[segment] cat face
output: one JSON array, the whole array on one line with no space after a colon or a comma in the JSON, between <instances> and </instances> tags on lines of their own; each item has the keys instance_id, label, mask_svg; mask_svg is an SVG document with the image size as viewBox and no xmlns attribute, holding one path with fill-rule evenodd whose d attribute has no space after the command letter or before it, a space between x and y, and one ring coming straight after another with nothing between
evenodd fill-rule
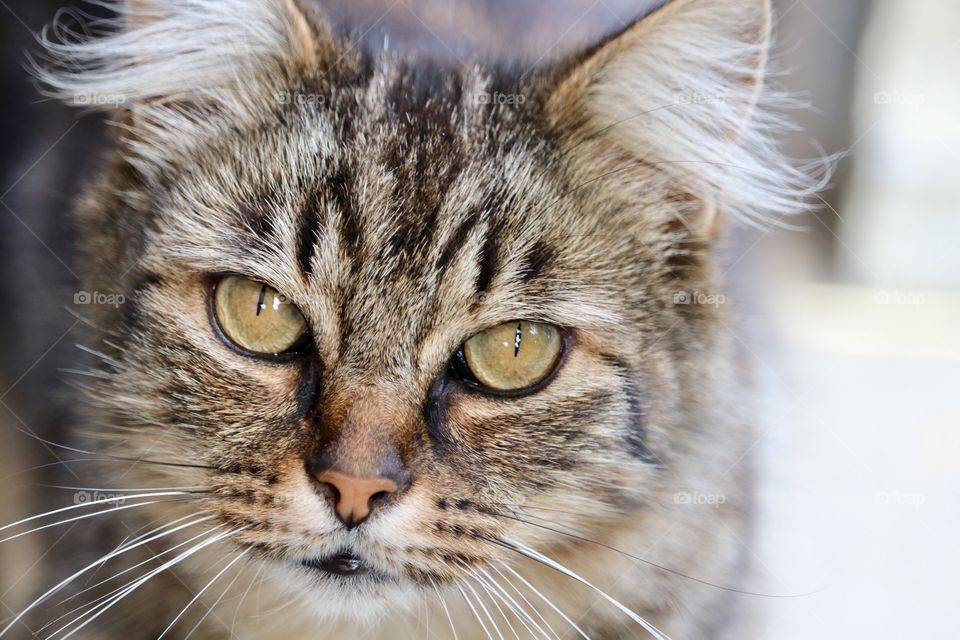
<instances>
[{"instance_id":1,"label":"cat face","mask_svg":"<svg viewBox=\"0 0 960 640\"><path fill-rule=\"evenodd\" d=\"M624 476L641 488L659 464L647 445L647 424L675 401L667 387L682 363L671 353L691 322L674 312L675 270L696 262L680 234L659 222L634 223L617 198L603 197L564 166L562 144L537 127L515 123L535 116L482 105L469 90L429 96L437 105L409 104L409 111L389 113L406 78L388 66L366 81L385 95L360 87L336 98L339 104L371 106L329 109L294 103L280 105L257 126L197 146L195 159L177 168L156 203L137 270L142 278L127 310L124 370L99 396L136 398L136 407L123 407L110 418L139 431L136 440L152 456L212 466L200 483L225 498L216 505L226 522L246 529L234 539L282 566L298 589L371 590L377 585L442 582L502 555L494 540L524 526L509 519L519 506L572 510L579 529L596 527L635 495L616 490ZM457 365L458 351L469 338L503 324L535 323L557 334L558 353L537 388L508 395L475 383ZM238 277L269 286L264 321L277 300L303 314L308 344L280 357L249 353L224 334L215 306L216 293ZM357 527L347 528L318 478L328 467L356 478L391 478L397 486ZM356 558L368 573L344 579L313 567L339 557ZM256 306L261 285L253 286L236 311ZM484 78L467 73L455 82L483 88ZM690 259L668 258L670 244ZM617 234L628 223L637 234Z\"/></svg>"},{"instance_id":2,"label":"cat face","mask_svg":"<svg viewBox=\"0 0 960 640\"><path fill-rule=\"evenodd\" d=\"M83 205L90 282L123 286L128 304L98 319L115 334L112 364L91 392L101 446L133 458L183 463L138 466L144 486L197 485L231 541L323 612L361 613L483 569L526 546L544 548L625 524L642 527L643 513L662 511L681 484L726 460L716 452L739 432L729 391L739 378L716 305L697 303L716 292L709 253L719 215L778 214L792 205L802 179L770 151L763 118L755 115L768 26L765 2L676 2L592 51L535 74L514 77L481 67L413 65L394 55L364 53L334 39L322 22L291 3L247 3L254 16L232 26L227 12L210 30L237 28L237 45L215 60L188 46L173 61L150 58L150 42L200 17L178 3L138 29L138 49L101 75L130 98L121 149ZM47 76L64 93L87 78ZM707 31L719 48L708 56L696 39ZM676 67L663 68L663 56L675 55ZM699 91L716 100L683 100Z\"/></svg>"}]
</instances>

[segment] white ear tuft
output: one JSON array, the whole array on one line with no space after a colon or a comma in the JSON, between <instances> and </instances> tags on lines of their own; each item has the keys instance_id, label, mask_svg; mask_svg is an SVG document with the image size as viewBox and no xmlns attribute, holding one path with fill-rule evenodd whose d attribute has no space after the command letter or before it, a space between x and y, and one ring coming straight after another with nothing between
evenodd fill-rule
<instances>
[{"instance_id":1,"label":"white ear tuft","mask_svg":"<svg viewBox=\"0 0 960 640\"><path fill-rule=\"evenodd\" d=\"M128 102L189 97L215 99L240 84L257 69L311 58L317 47L309 41L312 35L305 19L291 0L128 0L115 6L119 17L107 22L94 24L108 34L93 38L73 32L56 22L44 29L40 39L50 66L35 69L39 78L54 96L75 104L107 107Z\"/></svg>"},{"instance_id":2,"label":"white ear tuft","mask_svg":"<svg viewBox=\"0 0 960 640\"><path fill-rule=\"evenodd\" d=\"M712 217L718 209L750 223L778 219L805 207L805 202L823 186L823 180L812 179L806 169L798 168L780 154L773 138L787 125L775 110L790 103L765 83L770 27L769 0L674 0L607 42L575 67L554 90L549 106L555 126L575 129L575 137L603 135L620 153L656 166L680 191L700 203L696 219L684 221L705 231L715 227Z\"/></svg>"},{"instance_id":3,"label":"white ear tuft","mask_svg":"<svg viewBox=\"0 0 960 640\"><path fill-rule=\"evenodd\" d=\"M79 34L56 21L38 37L45 51L40 62L33 64L33 71L46 94L79 106L104 110L116 110L129 115L122 118L133 131L129 143L136 155L158 150L164 141L189 138L193 128L209 128L211 115L224 113L235 119L255 114L275 81L319 66L319 57L335 46L324 25L309 20L294 0L128 0L110 6L118 12L113 20L91 24L100 35Z\"/></svg>"}]
</instances>

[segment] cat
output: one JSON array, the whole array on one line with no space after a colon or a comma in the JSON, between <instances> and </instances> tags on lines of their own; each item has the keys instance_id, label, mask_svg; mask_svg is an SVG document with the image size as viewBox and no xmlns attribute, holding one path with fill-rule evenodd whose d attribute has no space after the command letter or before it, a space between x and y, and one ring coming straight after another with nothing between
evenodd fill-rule
<instances>
[{"instance_id":1,"label":"cat","mask_svg":"<svg viewBox=\"0 0 960 640\"><path fill-rule=\"evenodd\" d=\"M85 531L29 604L6 622L1 637L146 638L150 637L237 638L734 638L752 525L750 371L729 323L715 251L727 220L763 223L799 210L818 187L818 180L777 151L781 98L767 80L772 14L767 0L672 0L594 45L531 72L481 61L454 63L361 46L333 28L320 7L291 0L126 0L106 34L48 36L36 74L50 95L112 113L115 140L77 204L85 316L96 366L79 384L87 416L66 447L97 459L98 487L81 487L79 503L52 514L56 521L78 518ZM11 534L47 521L17 522Z\"/></svg>"}]
</instances>

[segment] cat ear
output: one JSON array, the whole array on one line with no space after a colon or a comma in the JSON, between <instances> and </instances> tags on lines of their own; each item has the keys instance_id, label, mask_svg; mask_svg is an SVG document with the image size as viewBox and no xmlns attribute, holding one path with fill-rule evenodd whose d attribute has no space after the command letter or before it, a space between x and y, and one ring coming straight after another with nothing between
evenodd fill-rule
<instances>
[{"instance_id":1,"label":"cat ear","mask_svg":"<svg viewBox=\"0 0 960 640\"><path fill-rule=\"evenodd\" d=\"M139 101L198 96L204 99L217 98L217 92L239 91L260 74L272 71L311 71L337 60L339 46L325 21L293 0L126 0L115 6L119 16L106 24L106 35L97 38L79 34L56 22L45 29L41 37L49 66L37 66L36 73L52 94L73 103L97 107Z\"/></svg>"},{"instance_id":2,"label":"cat ear","mask_svg":"<svg viewBox=\"0 0 960 640\"><path fill-rule=\"evenodd\" d=\"M300 0L269 0L260 4L261 12L249 16L249 26L255 28L266 27L273 30L272 36L278 44L281 39L285 41L291 61L304 68L313 68L319 65L321 59L332 56L331 46L334 42L328 25L317 13L302 5ZM132 31L174 16L178 2L167 2L163 0L123 0L123 13L126 31ZM221 1L222 6L241 18L250 3ZM243 38L248 36L249 27L241 33L238 29L234 35ZM257 25L258 20L264 21Z\"/></svg>"},{"instance_id":3,"label":"cat ear","mask_svg":"<svg viewBox=\"0 0 960 640\"><path fill-rule=\"evenodd\" d=\"M707 237L714 233L721 210L750 220L794 211L809 187L808 177L781 157L771 139L783 122L768 111L769 103L778 97L764 87L770 35L770 0L673 0L586 54L554 70L554 85L547 102L548 121L568 140L582 169L596 176L617 172L621 184L647 189L636 172L646 170L643 177L665 181L663 188L675 203L684 203L678 217L693 231Z\"/></svg>"},{"instance_id":4,"label":"cat ear","mask_svg":"<svg viewBox=\"0 0 960 640\"><path fill-rule=\"evenodd\" d=\"M42 62L34 65L34 73L47 94L82 107L119 112L115 120L124 131L128 159L146 173L181 156L190 142L204 135L216 135L218 126L237 126L271 112L283 101L284 82L329 72L335 64L349 64L350 57L325 20L294 0L125 0L114 5L118 16L108 23L92 23L100 34L78 33L57 22L45 29L40 39L45 54Z\"/></svg>"}]
</instances>

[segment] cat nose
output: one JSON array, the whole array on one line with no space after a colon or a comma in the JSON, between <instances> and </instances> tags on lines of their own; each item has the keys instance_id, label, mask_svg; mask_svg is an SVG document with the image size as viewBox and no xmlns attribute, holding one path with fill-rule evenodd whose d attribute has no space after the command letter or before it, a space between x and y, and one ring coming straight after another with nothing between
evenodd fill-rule
<instances>
[{"instance_id":1,"label":"cat nose","mask_svg":"<svg viewBox=\"0 0 960 640\"><path fill-rule=\"evenodd\" d=\"M306 471L318 493L326 499L341 522L350 530L368 518L372 512L394 502L411 483L410 453L416 445L402 428L413 409L411 403L399 400L376 389L344 390L333 379L327 392L327 398L316 420L316 437L305 452Z\"/></svg>"},{"instance_id":2,"label":"cat nose","mask_svg":"<svg viewBox=\"0 0 960 640\"><path fill-rule=\"evenodd\" d=\"M387 501L389 497L399 491L401 485L394 479L384 476L361 476L353 475L334 469L328 469L313 474L322 493L334 509L338 518L349 530L366 520L375 508Z\"/></svg>"}]
</instances>

